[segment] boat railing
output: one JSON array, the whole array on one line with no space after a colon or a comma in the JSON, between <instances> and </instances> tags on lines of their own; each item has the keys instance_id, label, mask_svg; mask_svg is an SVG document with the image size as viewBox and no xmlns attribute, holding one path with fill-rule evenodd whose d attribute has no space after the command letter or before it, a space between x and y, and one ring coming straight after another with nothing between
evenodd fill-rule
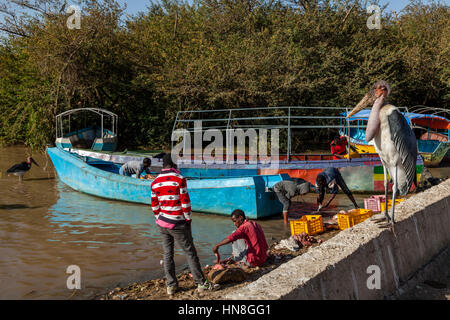
<instances>
[{"instance_id":1,"label":"boat railing","mask_svg":"<svg viewBox=\"0 0 450 320\"><path fill-rule=\"evenodd\" d=\"M189 133L202 132L212 129L222 132L226 132L230 129L272 129L287 130L283 136L287 138L279 144L286 150L281 153L281 146L279 157L286 157L288 162L295 154L292 149L292 144L293 130L325 130L336 129L341 134L350 137L351 129L366 130L368 117L367 116L360 119L353 117L349 119L346 117L353 107L322 107L300 106L282 106L280 107L269 107L204 110L178 111L173 127L172 132L174 132L178 129L182 129ZM448 110L440 108L432 108L421 106L416 106L411 108L405 107L398 107L405 116L412 128L414 115L411 111L429 112L436 116L439 113L448 112ZM196 125L197 121L201 121L202 123L200 128ZM347 150L350 150L350 139L347 139L348 145ZM307 154L311 158L317 157L317 155ZM347 152L350 154L347 158L351 161L351 152ZM172 149L175 141L171 141ZM323 155L319 157L326 157L332 155Z\"/></svg>"},{"instance_id":2,"label":"boat railing","mask_svg":"<svg viewBox=\"0 0 450 320\"><path fill-rule=\"evenodd\" d=\"M422 105L418 105L411 107L411 112L423 114L430 114L435 115L446 114L448 117L450 114L450 110L442 108L434 107L429 107Z\"/></svg>"},{"instance_id":3,"label":"boat railing","mask_svg":"<svg viewBox=\"0 0 450 320\"><path fill-rule=\"evenodd\" d=\"M189 133L202 132L212 129L225 132L231 129L278 129L287 131L286 135L287 137L283 144L286 148L286 152L279 155L286 156L288 160L295 154L292 150L292 130L298 130L337 129L338 132L346 128L348 132L352 128L359 128L359 126L353 126L343 114L348 114L353 107L322 107L300 106L280 106L282 107L246 108L203 110L179 111L176 116L173 127L172 132L174 132L178 129L182 129ZM196 127L196 121L201 121L202 125L200 129ZM175 141L171 141L173 149ZM350 142L347 149L350 150ZM312 123L317 121L322 123Z\"/></svg>"}]
</instances>

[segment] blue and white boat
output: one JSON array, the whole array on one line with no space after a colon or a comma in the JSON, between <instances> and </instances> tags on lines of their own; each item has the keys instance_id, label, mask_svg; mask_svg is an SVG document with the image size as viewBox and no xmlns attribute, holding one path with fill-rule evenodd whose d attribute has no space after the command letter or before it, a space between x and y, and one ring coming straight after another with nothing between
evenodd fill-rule
<instances>
[{"instance_id":1,"label":"blue and white boat","mask_svg":"<svg viewBox=\"0 0 450 320\"><path fill-rule=\"evenodd\" d=\"M248 218L253 219L265 218L282 212L282 206L273 192L266 191L276 183L283 180L291 180L288 174L279 174L277 175L257 175L253 176L193 178L188 177L187 184L191 201L192 211L225 215L229 216L234 209L242 209ZM65 184L78 191L100 197L137 203L150 204L151 196L150 187L152 180L145 180L119 175L120 164L89 157L84 157L57 147L46 149L59 177Z\"/></svg>"}]
</instances>

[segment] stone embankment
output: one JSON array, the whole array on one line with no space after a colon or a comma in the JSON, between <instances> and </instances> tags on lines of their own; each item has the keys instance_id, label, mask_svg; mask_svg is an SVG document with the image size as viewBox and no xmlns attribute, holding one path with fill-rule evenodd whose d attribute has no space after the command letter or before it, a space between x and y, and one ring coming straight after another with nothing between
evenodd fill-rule
<instances>
[{"instance_id":1,"label":"stone embankment","mask_svg":"<svg viewBox=\"0 0 450 320\"><path fill-rule=\"evenodd\" d=\"M341 232L321 245L313 248L264 275L252 283L227 294L223 299L383 299L401 294L405 283L431 260L447 249L450 244L450 178L445 181L425 191L414 195L396 206L396 224L394 230L379 228L377 224L369 220Z\"/></svg>"}]
</instances>

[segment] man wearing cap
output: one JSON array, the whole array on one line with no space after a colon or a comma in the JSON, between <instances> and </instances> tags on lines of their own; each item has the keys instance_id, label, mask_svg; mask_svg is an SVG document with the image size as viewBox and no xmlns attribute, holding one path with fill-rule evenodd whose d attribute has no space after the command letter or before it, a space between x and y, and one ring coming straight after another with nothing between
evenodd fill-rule
<instances>
[{"instance_id":1,"label":"man wearing cap","mask_svg":"<svg viewBox=\"0 0 450 320\"><path fill-rule=\"evenodd\" d=\"M318 211L329 206L336 196L338 192L338 185L352 202L357 210L359 208L351 192L347 186L343 178L338 169L331 167L330 168L326 168L323 172L319 173L316 178L316 187L319 194L317 201L319 205ZM326 191L332 195L329 200L323 207L323 202Z\"/></svg>"},{"instance_id":2,"label":"man wearing cap","mask_svg":"<svg viewBox=\"0 0 450 320\"><path fill-rule=\"evenodd\" d=\"M279 200L283 205L283 216L284 224L287 225L288 223L288 211L291 204L291 199L296 196L305 194L316 189L314 187L311 183L299 178L293 178L291 182L290 180L281 181L274 185L273 190L276 194Z\"/></svg>"}]
</instances>

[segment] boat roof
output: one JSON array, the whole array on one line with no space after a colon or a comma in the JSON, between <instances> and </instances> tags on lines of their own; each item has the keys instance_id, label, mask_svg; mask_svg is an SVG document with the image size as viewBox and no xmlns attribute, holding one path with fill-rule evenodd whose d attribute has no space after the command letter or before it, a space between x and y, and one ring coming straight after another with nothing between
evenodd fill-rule
<instances>
[{"instance_id":1,"label":"boat roof","mask_svg":"<svg viewBox=\"0 0 450 320\"><path fill-rule=\"evenodd\" d=\"M91 112L96 113L100 115L108 115L112 117L118 117L117 114L114 113L108 110L97 108L77 108L75 109L71 109L61 113L56 116L57 118L75 113L88 111Z\"/></svg>"},{"instance_id":2,"label":"boat roof","mask_svg":"<svg viewBox=\"0 0 450 320\"><path fill-rule=\"evenodd\" d=\"M409 125L411 121L415 124L417 124L433 128L440 129L445 129L450 130L450 120L444 117L431 114L425 114L409 112L402 112ZM372 109L366 109L357 113L348 119L349 121L362 120L368 120L371 110ZM345 112L341 114L345 117L348 113Z\"/></svg>"}]
</instances>

